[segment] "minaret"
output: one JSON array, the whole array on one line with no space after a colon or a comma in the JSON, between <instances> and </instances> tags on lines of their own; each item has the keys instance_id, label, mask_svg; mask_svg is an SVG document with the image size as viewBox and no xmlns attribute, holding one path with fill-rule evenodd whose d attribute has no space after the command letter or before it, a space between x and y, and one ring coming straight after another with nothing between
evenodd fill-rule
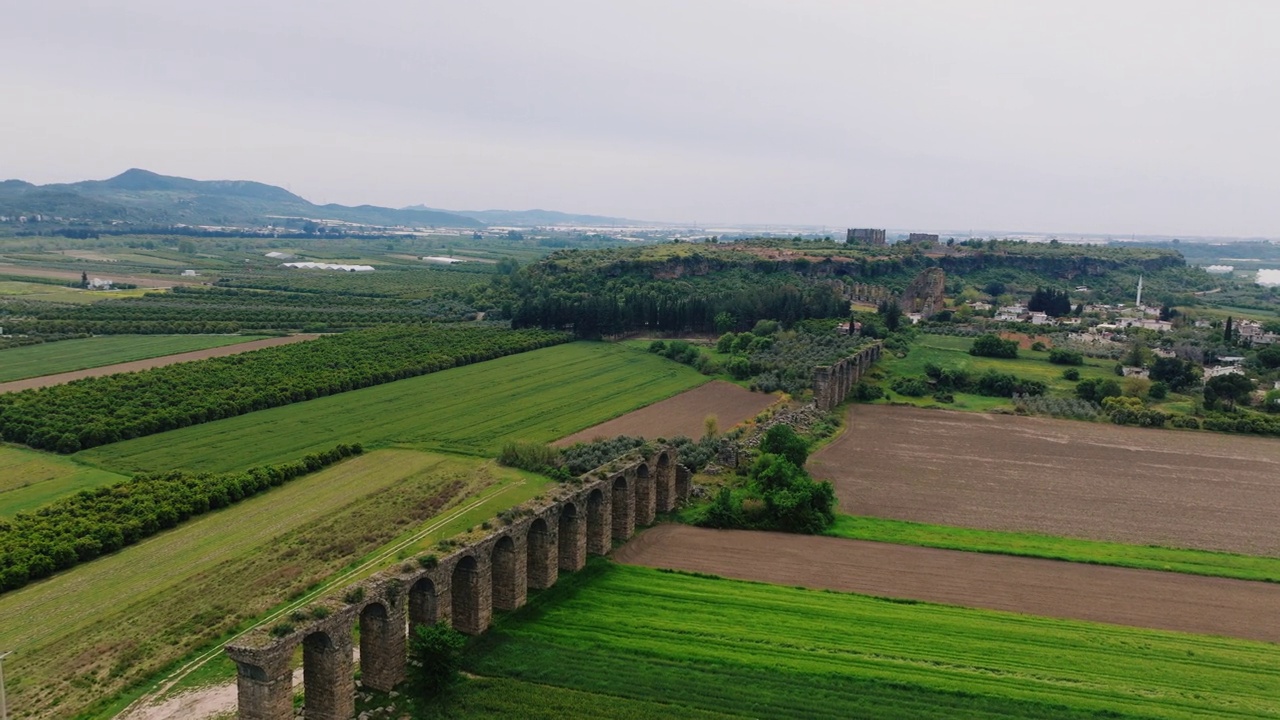
<instances>
[{"instance_id":1,"label":"minaret","mask_svg":"<svg viewBox=\"0 0 1280 720\"><path fill-rule=\"evenodd\" d=\"M1143 279L1140 274L1140 277L1137 289L1136 305L1139 307L1142 307L1142 299Z\"/></svg>"}]
</instances>

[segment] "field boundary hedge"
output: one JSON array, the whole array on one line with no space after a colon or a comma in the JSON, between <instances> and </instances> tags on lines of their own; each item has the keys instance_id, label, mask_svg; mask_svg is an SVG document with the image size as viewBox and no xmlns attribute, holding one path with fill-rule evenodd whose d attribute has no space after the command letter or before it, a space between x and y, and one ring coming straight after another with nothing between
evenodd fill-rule
<instances>
[{"instance_id":1,"label":"field boundary hedge","mask_svg":"<svg viewBox=\"0 0 1280 720\"><path fill-rule=\"evenodd\" d=\"M65 453L380 384L566 342L568 334L541 330L514 331L494 326L470 325L466 326L386 326L240 354L154 368L146 371L88 378L66 384L0 395L0 437L8 441Z\"/></svg>"},{"instance_id":2,"label":"field boundary hedge","mask_svg":"<svg viewBox=\"0 0 1280 720\"><path fill-rule=\"evenodd\" d=\"M18 513L13 519L0 521L0 594L130 545L210 511L220 509L363 452L363 447L359 444L340 444L327 451L307 455L297 461L254 468L241 472L214 474L177 471L139 475L129 480L89 490L53 502L31 513Z\"/></svg>"}]
</instances>

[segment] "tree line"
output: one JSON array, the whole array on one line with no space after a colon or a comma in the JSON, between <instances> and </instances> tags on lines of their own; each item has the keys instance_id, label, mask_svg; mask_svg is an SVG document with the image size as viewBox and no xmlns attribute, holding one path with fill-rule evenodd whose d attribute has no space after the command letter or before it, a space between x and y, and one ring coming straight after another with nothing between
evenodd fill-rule
<instances>
[{"instance_id":1,"label":"tree line","mask_svg":"<svg viewBox=\"0 0 1280 720\"><path fill-rule=\"evenodd\" d=\"M13 519L0 519L0 590L5 592L130 545L207 512L231 505L254 495L363 452L361 444L340 444L329 450L308 455L296 461L239 472L218 474L177 471L140 475L126 481L89 490L52 502L31 513L18 513Z\"/></svg>"},{"instance_id":2,"label":"tree line","mask_svg":"<svg viewBox=\"0 0 1280 720\"><path fill-rule=\"evenodd\" d=\"M565 342L565 334L538 330L512 331L494 326L387 326L229 356L155 368L145 371L82 379L66 384L0 395L0 435L4 440L64 453L379 384Z\"/></svg>"}]
</instances>

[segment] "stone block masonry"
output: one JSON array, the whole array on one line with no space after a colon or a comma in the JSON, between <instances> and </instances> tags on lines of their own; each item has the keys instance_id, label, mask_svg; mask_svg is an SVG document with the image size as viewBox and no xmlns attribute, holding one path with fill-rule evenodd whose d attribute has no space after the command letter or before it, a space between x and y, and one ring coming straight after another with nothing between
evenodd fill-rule
<instances>
[{"instance_id":1,"label":"stone block masonry","mask_svg":"<svg viewBox=\"0 0 1280 720\"><path fill-rule=\"evenodd\" d=\"M405 679L407 640L411 627L447 619L460 632L477 635L489 628L494 610L513 610L525 605L528 588L541 589L554 585L560 573L576 571L584 566L587 554L607 554L614 540L627 540L639 525L651 524L656 513L673 510L690 492L690 477L673 448L662 448L647 457L601 468L582 476L580 484L564 484L553 499L523 509L528 512L505 527L471 540L442 558L432 568L402 567L388 570L317 603L330 611L324 618L308 621L283 637L271 637L264 627L226 646L226 652L238 667L238 717L242 720L290 720L294 717L291 661L299 645L303 651L304 716L310 720L348 720L354 713L353 637L358 623L363 684L387 692Z\"/></svg>"},{"instance_id":2,"label":"stone block masonry","mask_svg":"<svg viewBox=\"0 0 1280 720\"><path fill-rule=\"evenodd\" d=\"M844 401L862 376L881 355L883 346L881 342L877 341L863 348L856 353L833 364L815 368L813 378L814 404L821 410L830 410Z\"/></svg>"}]
</instances>

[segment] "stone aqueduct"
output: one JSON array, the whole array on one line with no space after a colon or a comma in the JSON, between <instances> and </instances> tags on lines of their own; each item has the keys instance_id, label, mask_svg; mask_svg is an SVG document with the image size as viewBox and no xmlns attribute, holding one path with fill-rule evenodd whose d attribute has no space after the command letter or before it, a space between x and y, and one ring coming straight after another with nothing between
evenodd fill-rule
<instances>
[{"instance_id":1,"label":"stone aqueduct","mask_svg":"<svg viewBox=\"0 0 1280 720\"><path fill-rule=\"evenodd\" d=\"M408 629L414 625L448 619L457 630L475 636L490 626L493 610L514 610L525 604L528 590L554 586L560 573L581 570L588 554L607 554L614 540L627 540L638 526L652 524L657 512L669 511L689 494L690 476L673 449L666 447L645 458L587 473L581 485L564 485L555 498L532 508L532 512L441 557L433 567L401 567L378 574L356 586L364 591L345 595L355 603L335 598L319 603L331 611L325 618L312 620L283 637L273 638L260 630L228 645L225 650L238 667L238 717L242 720L288 720L294 717L293 657L299 645L302 649L306 717L312 720L346 720L354 715L355 685L353 662L354 631L358 623L363 686L388 692L405 678Z\"/></svg>"},{"instance_id":2,"label":"stone aqueduct","mask_svg":"<svg viewBox=\"0 0 1280 720\"><path fill-rule=\"evenodd\" d=\"M821 410L831 410L844 401L869 367L880 358L883 346L881 342L876 341L858 352L831 365L815 367L813 378L814 403Z\"/></svg>"}]
</instances>

